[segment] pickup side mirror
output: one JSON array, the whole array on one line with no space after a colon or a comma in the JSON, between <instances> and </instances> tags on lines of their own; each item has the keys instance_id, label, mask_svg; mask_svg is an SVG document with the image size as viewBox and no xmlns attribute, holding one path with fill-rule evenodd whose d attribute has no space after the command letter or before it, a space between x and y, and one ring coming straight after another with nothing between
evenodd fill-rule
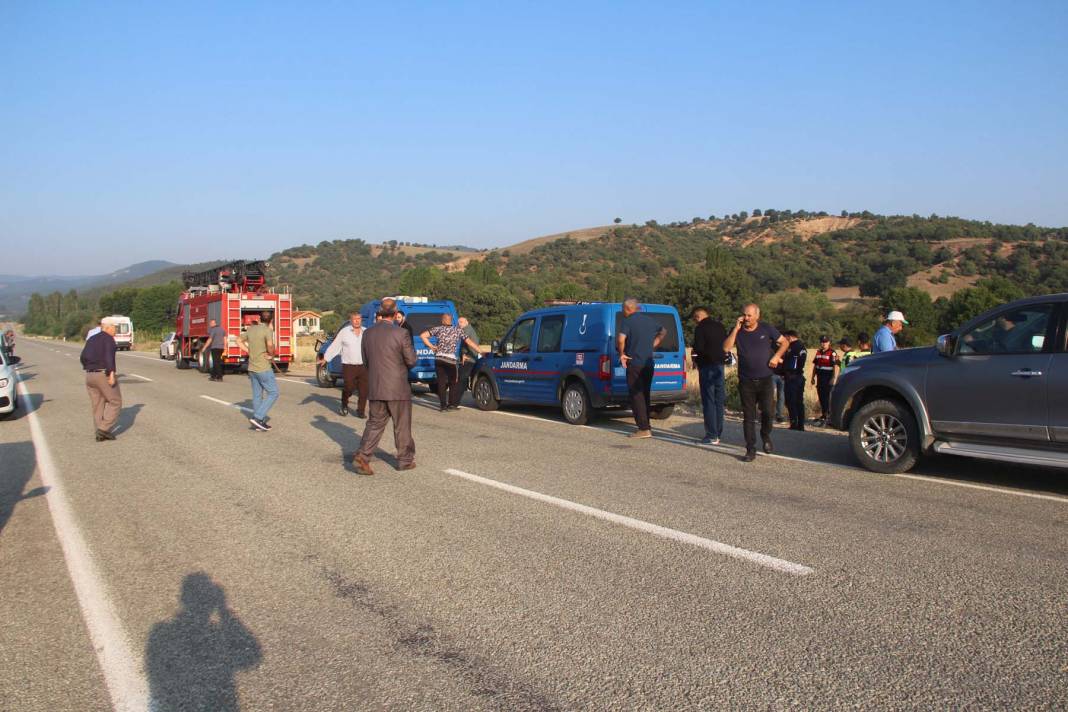
<instances>
[{"instance_id":1,"label":"pickup side mirror","mask_svg":"<svg viewBox=\"0 0 1068 712\"><path fill-rule=\"evenodd\" d=\"M955 337L951 334L946 334L938 337L936 347L939 354L944 357L952 357L954 354L956 343Z\"/></svg>"}]
</instances>

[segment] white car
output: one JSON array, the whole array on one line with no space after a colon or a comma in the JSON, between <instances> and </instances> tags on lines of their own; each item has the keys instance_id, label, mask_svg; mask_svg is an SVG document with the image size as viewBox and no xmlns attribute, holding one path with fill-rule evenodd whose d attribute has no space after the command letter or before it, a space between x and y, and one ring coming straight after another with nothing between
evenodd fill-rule
<instances>
[{"instance_id":1,"label":"white car","mask_svg":"<svg viewBox=\"0 0 1068 712\"><path fill-rule=\"evenodd\" d=\"M159 358L167 360L174 360L177 350L176 332L170 332L162 341L159 348Z\"/></svg>"},{"instance_id":2,"label":"white car","mask_svg":"<svg viewBox=\"0 0 1068 712\"><path fill-rule=\"evenodd\" d=\"M0 418L6 417L16 410L18 403L16 389L17 383L14 366L21 361L20 357L10 355L0 348Z\"/></svg>"}]
</instances>

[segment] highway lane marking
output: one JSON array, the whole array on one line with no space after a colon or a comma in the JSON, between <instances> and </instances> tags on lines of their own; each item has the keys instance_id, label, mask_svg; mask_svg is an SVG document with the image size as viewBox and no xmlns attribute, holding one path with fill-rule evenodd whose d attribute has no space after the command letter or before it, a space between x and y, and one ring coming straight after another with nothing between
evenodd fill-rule
<instances>
[{"instance_id":1,"label":"highway lane marking","mask_svg":"<svg viewBox=\"0 0 1068 712\"><path fill-rule=\"evenodd\" d=\"M138 374L130 373L126 373L121 375L134 377L142 380L148 382L153 382L153 379L142 376Z\"/></svg>"},{"instance_id":2,"label":"highway lane marking","mask_svg":"<svg viewBox=\"0 0 1068 712\"><path fill-rule=\"evenodd\" d=\"M206 395L202 395L199 397L222 405L231 407L249 413L254 413L253 409L249 408Z\"/></svg>"},{"instance_id":3,"label":"highway lane marking","mask_svg":"<svg viewBox=\"0 0 1068 712\"><path fill-rule=\"evenodd\" d=\"M806 576L816 572L812 568L799 564L666 527L599 509L557 497L522 488L455 469L450 468L443 471L447 474L582 514L666 539L695 546L723 555L752 563L781 572L797 576Z\"/></svg>"},{"instance_id":4,"label":"highway lane marking","mask_svg":"<svg viewBox=\"0 0 1068 712\"><path fill-rule=\"evenodd\" d=\"M70 577L114 708L122 712L147 712L151 708L147 682L141 671L139 657L134 655L116 609L108 596L105 584L70 507L35 407L28 405L27 415L41 480L47 489L46 497L58 540L62 548ZM31 404L27 387L16 375L24 404Z\"/></svg>"}]
</instances>

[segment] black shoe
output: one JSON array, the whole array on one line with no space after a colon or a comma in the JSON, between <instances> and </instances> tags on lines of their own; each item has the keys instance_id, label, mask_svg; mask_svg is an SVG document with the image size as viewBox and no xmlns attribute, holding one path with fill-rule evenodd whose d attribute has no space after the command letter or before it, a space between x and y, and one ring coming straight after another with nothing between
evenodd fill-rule
<instances>
[{"instance_id":1,"label":"black shoe","mask_svg":"<svg viewBox=\"0 0 1068 712\"><path fill-rule=\"evenodd\" d=\"M448 405L448 410L459 410L461 406L457 405L450 405L449 407Z\"/></svg>"},{"instance_id":2,"label":"black shoe","mask_svg":"<svg viewBox=\"0 0 1068 712\"><path fill-rule=\"evenodd\" d=\"M448 407L444 405L440 406L439 407L439 411L442 412L446 412L448 409Z\"/></svg>"},{"instance_id":3,"label":"black shoe","mask_svg":"<svg viewBox=\"0 0 1068 712\"><path fill-rule=\"evenodd\" d=\"M786 420L781 416L776 416L775 418L775 422L778 423L782 423Z\"/></svg>"},{"instance_id":4,"label":"black shoe","mask_svg":"<svg viewBox=\"0 0 1068 712\"><path fill-rule=\"evenodd\" d=\"M116 436L109 432L100 430L96 430L96 439L98 442L103 441L111 441L116 439Z\"/></svg>"},{"instance_id":5,"label":"black shoe","mask_svg":"<svg viewBox=\"0 0 1068 712\"><path fill-rule=\"evenodd\" d=\"M267 431L272 428L264 422L253 417L248 420L252 426L258 430L263 431Z\"/></svg>"},{"instance_id":6,"label":"black shoe","mask_svg":"<svg viewBox=\"0 0 1068 712\"><path fill-rule=\"evenodd\" d=\"M763 449L764 453L769 454L769 455L773 453L773 446L771 440L765 440L763 443Z\"/></svg>"},{"instance_id":7,"label":"black shoe","mask_svg":"<svg viewBox=\"0 0 1068 712\"><path fill-rule=\"evenodd\" d=\"M366 417L365 413L358 411L355 414L356 417L360 419L365 419Z\"/></svg>"},{"instance_id":8,"label":"black shoe","mask_svg":"<svg viewBox=\"0 0 1068 712\"><path fill-rule=\"evenodd\" d=\"M349 411L347 407L341 406L338 411L339 415L345 416L349 415Z\"/></svg>"},{"instance_id":9,"label":"black shoe","mask_svg":"<svg viewBox=\"0 0 1068 712\"><path fill-rule=\"evenodd\" d=\"M743 462L753 462L756 458L756 450L747 450L745 455L742 459Z\"/></svg>"}]
</instances>

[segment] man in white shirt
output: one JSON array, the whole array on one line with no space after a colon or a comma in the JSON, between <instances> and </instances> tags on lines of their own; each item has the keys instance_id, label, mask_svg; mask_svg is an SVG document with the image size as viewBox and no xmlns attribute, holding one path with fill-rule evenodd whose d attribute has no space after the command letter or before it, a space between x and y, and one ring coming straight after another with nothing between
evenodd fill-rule
<instances>
[{"instance_id":1,"label":"man in white shirt","mask_svg":"<svg viewBox=\"0 0 1068 712\"><path fill-rule=\"evenodd\" d=\"M365 418L368 387L368 372L362 355L362 341L365 330L362 326L362 316L357 312L353 312L347 325L340 330L326 351L317 358L317 363L329 362L340 354L342 362L343 388L339 414L348 415L349 400L355 390L358 394L356 414L357 418Z\"/></svg>"}]
</instances>

